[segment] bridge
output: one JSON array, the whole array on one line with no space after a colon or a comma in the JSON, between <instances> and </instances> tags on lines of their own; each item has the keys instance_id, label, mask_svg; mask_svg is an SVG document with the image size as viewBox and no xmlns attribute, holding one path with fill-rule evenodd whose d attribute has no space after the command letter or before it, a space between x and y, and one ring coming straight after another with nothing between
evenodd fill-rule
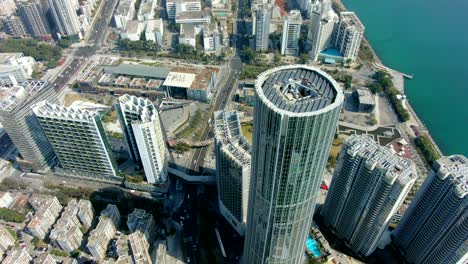
<instances>
[{"instance_id":1,"label":"bridge","mask_svg":"<svg viewBox=\"0 0 468 264\"><path fill-rule=\"evenodd\" d=\"M190 183L203 184L216 184L216 177L214 176L193 175L189 175L182 171L174 168L168 167L168 172Z\"/></svg>"}]
</instances>

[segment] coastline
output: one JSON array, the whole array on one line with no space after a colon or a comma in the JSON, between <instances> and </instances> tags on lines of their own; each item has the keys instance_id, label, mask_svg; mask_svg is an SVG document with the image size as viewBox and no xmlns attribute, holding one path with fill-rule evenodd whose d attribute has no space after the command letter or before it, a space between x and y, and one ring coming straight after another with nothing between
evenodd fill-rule
<instances>
[{"instance_id":1,"label":"coastline","mask_svg":"<svg viewBox=\"0 0 468 264\"><path fill-rule=\"evenodd\" d=\"M363 36L363 41L368 47L372 54L373 58L373 67L379 67L377 68L383 67L392 75L394 80L397 79L403 79L403 80L397 89L404 94L404 76L409 74L402 73L400 72L385 66L382 61L378 56L374 49L370 43L366 36ZM417 124L422 132L427 135L432 144L434 148L440 156L445 156L433 138L426 126L418 116L416 112L409 102L410 101L406 100L404 105L405 105L410 115L412 120ZM338 12L349 11L341 0L333 0L334 8L336 8Z\"/></svg>"}]
</instances>

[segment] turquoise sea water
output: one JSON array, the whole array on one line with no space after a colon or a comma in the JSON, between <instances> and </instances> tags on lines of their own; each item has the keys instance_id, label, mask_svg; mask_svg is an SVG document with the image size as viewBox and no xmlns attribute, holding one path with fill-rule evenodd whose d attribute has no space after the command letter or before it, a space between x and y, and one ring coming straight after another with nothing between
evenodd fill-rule
<instances>
[{"instance_id":1,"label":"turquoise sea water","mask_svg":"<svg viewBox=\"0 0 468 264\"><path fill-rule=\"evenodd\" d=\"M348 9L356 12L366 27L366 35L374 49L385 65L400 71L414 75L414 79L405 83L405 91L414 109L426 125L434 139L445 154L463 154L468 157L468 4L468 0L453 0L447 1L429 0L342 0Z\"/></svg>"}]
</instances>

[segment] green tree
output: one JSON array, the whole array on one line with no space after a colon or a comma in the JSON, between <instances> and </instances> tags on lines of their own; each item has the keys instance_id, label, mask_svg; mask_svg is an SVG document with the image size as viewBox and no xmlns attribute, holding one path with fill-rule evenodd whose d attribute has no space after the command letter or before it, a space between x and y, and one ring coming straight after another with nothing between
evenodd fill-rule
<instances>
[{"instance_id":1,"label":"green tree","mask_svg":"<svg viewBox=\"0 0 468 264\"><path fill-rule=\"evenodd\" d=\"M57 41L57 45L62 48L66 48L71 47L69 46L73 43L68 39L60 39Z\"/></svg>"},{"instance_id":2,"label":"green tree","mask_svg":"<svg viewBox=\"0 0 468 264\"><path fill-rule=\"evenodd\" d=\"M76 249L70 252L70 257L73 258L78 259L81 254L82 253L78 250Z\"/></svg>"},{"instance_id":3,"label":"green tree","mask_svg":"<svg viewBox=\"0 0 468 264\"><path fill-rule=\"evenodd\" d=\"M279 51L275 50L273 59L275 64L279 64L281 61L281 53L280 55Z\"/></svg>"},{"instance_id":4,"label":"green tree","mask_svg":"<svg viewBox=\"0 0 468 264\"><path fill-rule=\"evenodd\" d=\"M249 64L253 62L257 57L257 53L254 51L249 47L244 46L240 53L240 57L243 62Z\"/></svg>"},{"instance_id":5,"label":"green tree","mask_svg":"<svg viewBox=\"0 0 468 264\"><path fill-rule=\"evenodd\" d=\"M25 215L13 210L6 208L0 208L0 219L5 221L7 222L22 223L24 222L26 218Z\"/></svg>"},{"instance_id":6,"label":"green tree","mask_svg":"<svg viewBox=\"0 0 468 264\"><path fill-rule=\"evenodd\" d=\"M352 84L352 79L353 79L351 75L345 75L344 78L345 88L347 89L351 88Z\"/></svg>"},{"instance_id":7,"label":"green tree","mask_svg":"<svg viewBox=\"0 0 468 264\"><path fill-rule=\"evenodd\" d=\"M302 53L299 58L300 59L299 62L301 64L306 64L309 60L309 56L307 55L308 54Z\"/></svg>"}]
</instances>

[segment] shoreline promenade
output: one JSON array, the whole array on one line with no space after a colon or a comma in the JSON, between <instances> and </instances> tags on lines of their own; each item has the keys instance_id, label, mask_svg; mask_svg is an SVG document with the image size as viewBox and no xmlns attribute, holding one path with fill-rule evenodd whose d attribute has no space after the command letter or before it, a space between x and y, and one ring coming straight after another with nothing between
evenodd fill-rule
<instances>
[{"instance_id":1,"label":"shoreline promenade","mask_svg":"<svg viewBox=\"0 0 468 264\"><path fill-rule=\"evenodd\" d=\"M363 41L369 48L373 56L374 63L371 63L371 66L376 69L385 70L392 75L395 86L395 88L404 94L404 82L405 76L412 76L408 74L403 73L390 68L384 65L382 61L378 56L366 36L364 36ZM439 155L444 156L443 152L441 150L435 141L427 128L423 122L418 116L418 115L407 99L405 105L410 115L412 120L419 126L420 130L426 134L430 140L435 149ZM333 0L334 6L338 12L348 11L344 3L340 0Z\"/></svg>"}]
</instances>

